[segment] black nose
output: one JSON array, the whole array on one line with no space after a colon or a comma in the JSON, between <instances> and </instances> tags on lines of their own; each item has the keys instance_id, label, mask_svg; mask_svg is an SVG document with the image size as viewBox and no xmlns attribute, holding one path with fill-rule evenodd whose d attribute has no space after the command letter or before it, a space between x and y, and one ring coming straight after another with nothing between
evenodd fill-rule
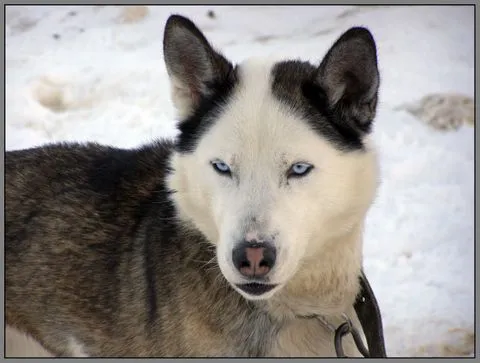
<instances>
[{"instance_id":1,"label":"black nose","mask_svg":"<svg viewBox=\"0 0 480 363\"><path fill-rule=\"evenodd\" d=\"M268 274L275 264L276 256L276 252L275 247L268 243L257 243L243 242L233 250L232 255L233 264L239 271L243 275L250 278L259 277L263 277Z\"/></svg>"}]
</instances>

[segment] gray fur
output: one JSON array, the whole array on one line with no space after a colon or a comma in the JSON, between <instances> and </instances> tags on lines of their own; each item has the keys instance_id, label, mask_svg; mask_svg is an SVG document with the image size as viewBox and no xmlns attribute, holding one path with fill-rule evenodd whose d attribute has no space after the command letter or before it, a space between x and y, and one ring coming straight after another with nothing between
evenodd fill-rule
<instances>
[{"instance_id":1,"label":"gray fur","mask_svg":"<svg viewBox=\"0 0 480 363\"><path fill-rule=\"evenodd\" d=\"M207 264L214 256L213 250L197 231L183 231L176 221L162 183L166 169L165 164L172 145L167 142L129 151L94 145L58 145L6 153L6 319L8 324L29 333L56 355L69 355L67 337L72 336L84 346L89 356L263 356L277 327L264 311L254 307L228 286L214 262ZM198 343L193 343L186 337L196 337Z\"/></svg>"}]
</instances>

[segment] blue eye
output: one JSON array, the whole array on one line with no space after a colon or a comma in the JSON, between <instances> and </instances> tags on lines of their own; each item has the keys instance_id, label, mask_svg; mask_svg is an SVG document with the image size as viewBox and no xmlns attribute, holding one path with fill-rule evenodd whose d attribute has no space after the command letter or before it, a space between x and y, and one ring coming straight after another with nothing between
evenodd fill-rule
<instances>
[{"instance_id":1,"label":"blue eye","mask_svg":"<svg viewBox=\"0 0 480 363\"><path fill-rule=\"evenodd\" d=\"M231 173L230 168L226 163L219 161L214 161L213 160L212 165L217 172L221 174L229 174Z\"/></svg>"},{"instance_id":2,"label":"blue eye","mask_svg":"<svg viewBox=\"0 0 480 363\"><path fill-rule=\"evenodd\" d=\"M313 167L312 165L305 163L296 163L291 166L291 167L288 173L289 178L290 177L301 177L306 175L310 172Z\"/></svg>"}]
</instances>

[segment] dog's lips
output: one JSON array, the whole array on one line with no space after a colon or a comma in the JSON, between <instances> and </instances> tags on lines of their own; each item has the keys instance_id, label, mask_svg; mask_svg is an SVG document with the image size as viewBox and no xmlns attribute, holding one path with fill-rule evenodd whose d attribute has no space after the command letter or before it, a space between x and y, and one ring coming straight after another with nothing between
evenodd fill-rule
<instances>
[{"instance_id":1,"label":"dog's lips","mask_svg":"<svg viewBox=\"0 0 480 363\"><path fill-rule=\"evenodd\" d=\"M278 285L273 284L253 283L246 283L244 284L237 284L236 286L243 291L251 295L259 296L264 294L270 291Z\"/></svg>"}]
</instances>

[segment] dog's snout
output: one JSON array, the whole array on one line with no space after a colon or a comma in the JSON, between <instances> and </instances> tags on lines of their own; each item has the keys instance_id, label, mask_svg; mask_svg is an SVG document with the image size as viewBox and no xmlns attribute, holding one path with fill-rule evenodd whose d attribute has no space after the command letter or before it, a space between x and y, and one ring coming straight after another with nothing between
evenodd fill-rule
<instances>
[{"instance_id":1,"label":"dog's snout","mask_svg":"<svg viewBox=\"0 0 480 363\"><path fill-rule=\"evenodd\" d=\"M254 243L244 242L234 249L232 255L233 262L235 266L242 275L250 278L259 277L263 277L268 274L275 264L276 256L276 252L275 247L268 243Z\"/></svg>"}]
</instances>

